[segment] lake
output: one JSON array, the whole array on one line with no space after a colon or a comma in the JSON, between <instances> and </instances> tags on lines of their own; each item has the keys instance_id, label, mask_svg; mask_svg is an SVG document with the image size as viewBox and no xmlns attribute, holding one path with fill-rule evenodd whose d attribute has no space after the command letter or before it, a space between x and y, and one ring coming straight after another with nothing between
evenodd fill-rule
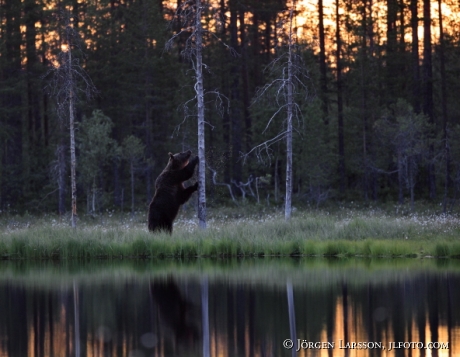
<instances>
[{"instance_id":1,"label":"lake","mask_svg":"<svg viewBox=\"0 0 460 357\"><path fill-rule=\"evenodd\" d=\"M63 357L67 356L90 357L213 356L217 357L252 356L460 356L460 261L455 259L277 258L252 259L136 260L76 262L70 261L0 261L0 357Z\"/></svg>"}]
</instances>

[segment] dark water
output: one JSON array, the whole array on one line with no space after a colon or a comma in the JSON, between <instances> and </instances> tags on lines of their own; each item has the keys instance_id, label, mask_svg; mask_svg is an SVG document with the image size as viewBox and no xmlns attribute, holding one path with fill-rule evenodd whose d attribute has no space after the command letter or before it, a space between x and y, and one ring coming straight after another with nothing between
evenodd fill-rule
<instances>
[{"instance_id":1,"label":"dark water","mask_svg":"<svg viewBox=\"0 0 460 357\"><path fill-rule=\"evenodd\" d=\"M130 261L86 263L26 263L0 262L0 357L79 356L125 356L135 357L166 356L391 356L460 356L460 262L453 260L367 260L361 259L339 260L314 259L286 260L263 260L181 262L177 261L151 262ZM287 349L283 345L289 346L287 339L293 340L293 349Z\"/></svg>"}]
</instances>

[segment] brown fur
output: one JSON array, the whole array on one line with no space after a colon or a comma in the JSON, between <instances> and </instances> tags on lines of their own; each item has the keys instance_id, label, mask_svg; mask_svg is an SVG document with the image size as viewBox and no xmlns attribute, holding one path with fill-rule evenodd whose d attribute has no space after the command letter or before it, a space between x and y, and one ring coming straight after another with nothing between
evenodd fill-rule
<instances>
[{"instance_id":1,"label":"brown fur","mask_svg":"<svg viewBox=\"0 0 460 357\"><path fill-rule=\"evenodd\" d=\"M198 190L198 182L186 188L182 184L193 176L195 167L199 161L197 156L190 161L191 151L174 154L169 153L169 161L166 167L156 180L155 185L155 194L149 206L148 219L148 229L153 232L163 230L172 233L173 222L178 213L180 206L188 201L193 193Z\"/></svg>"}]
</instances>

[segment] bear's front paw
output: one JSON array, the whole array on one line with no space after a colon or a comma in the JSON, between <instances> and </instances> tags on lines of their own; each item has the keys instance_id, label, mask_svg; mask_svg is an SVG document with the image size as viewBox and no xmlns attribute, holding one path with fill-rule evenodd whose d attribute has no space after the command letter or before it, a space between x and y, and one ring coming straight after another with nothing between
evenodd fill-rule
<instances>
[{"instance_id":1,"label":"bear's front paw","mask_svg":"<svg viewBox=\"0 0 460 357\"><path fill-rule=\"evenodd\" d=\"M199 158L197 155L192 161L193 164L198 164L199 162Z\"/></svg>"},{"instance_id":2,"label":"bear's front paw","mask_svg":"<svg viewBox=\"0 0 460 357\"><path fill-rule=\"evenodd\" d=\"M196 191L198 190L199 184L197 181L193 186L193 190Z\"/></svg>"}]
</instances>

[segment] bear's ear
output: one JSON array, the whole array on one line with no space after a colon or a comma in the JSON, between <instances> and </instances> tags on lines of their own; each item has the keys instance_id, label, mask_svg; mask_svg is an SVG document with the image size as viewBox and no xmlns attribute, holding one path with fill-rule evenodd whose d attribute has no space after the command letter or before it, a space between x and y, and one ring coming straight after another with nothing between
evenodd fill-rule
<instances>
[{"instance_id":1,"label":"bear's ear","mask_svg":"<svg viewBox=\"0 0 460 357\"><path fill-rule=\"evenodd\" d=\"M168 154L170 158L170 160L173 160L174 159L174 155L170 152Z\"/></svg>"}]
</instances>

